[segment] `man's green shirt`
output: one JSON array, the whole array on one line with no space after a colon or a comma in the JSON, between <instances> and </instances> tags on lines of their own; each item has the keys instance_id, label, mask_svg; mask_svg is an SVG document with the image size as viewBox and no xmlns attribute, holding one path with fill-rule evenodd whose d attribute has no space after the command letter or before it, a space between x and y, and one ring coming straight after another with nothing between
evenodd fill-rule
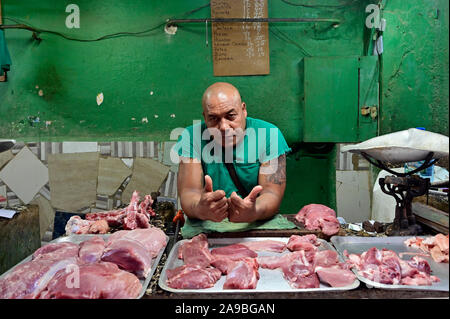
<instances>
[{"instance_id":1,"label":"man's green shirt","mask_svg":"<svg viewBox=\"0 0 450 319\"><path fill-rule=\"evenodd\" d=\"M248 193L258 184L258 176L261 163L263 163L278 157L291 151L284 138L280 130L274 125L268 122L262 120L246 117L246 133L243 140L233 148L232 154L232 158L235 169L239 179ZM223 148L215 144L207 130L206 123L200 121L186 128L180 137L175 148L179 156L191 158L195 158L201 161L204 174L208 175L212 178L214 191L220 189L225 191L227 198L234 191L242 197L234 184L224 163L225 160L231 159L231 154L226 154Z\"/></svg>"}]
</instances>

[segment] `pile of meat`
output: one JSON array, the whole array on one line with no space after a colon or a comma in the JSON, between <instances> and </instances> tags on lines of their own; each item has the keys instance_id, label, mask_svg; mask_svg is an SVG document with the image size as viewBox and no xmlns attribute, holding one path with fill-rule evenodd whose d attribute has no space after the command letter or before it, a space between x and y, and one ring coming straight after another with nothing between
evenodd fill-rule
<instances>
[{"instance_id":1,"label":"pile of meat","mask_svg":"<svg viewBox=\"0 0 450 319\"><path fill-rule=\"evenodd\" d=\"M142 290L142 285L139 278L145 278L150 271L152 259L166 246L166 234L154 226L146 229L126 230L117 232L110 236L106 242L99 236L94 236L88 240L78 244L68 242L52 243L43 246L34 252L31 260L17 266L0 280L0 299L117 299L136 298Z\"/></svg>"},{"instance_id":2,"label":"pile of meat","mask_svg":"<svg viewBox=\"0 0 450 319\"><path fill-rule=\"evenodd\" d=\"M304 224L305 228L309 230L319 230L326 235L330 236L338 233L340 228L340 224L336 217L336 214L334 210L324 205L318 204L310 204L305 206L295 215L295 219L299 222Z\"/></svg>"},{"instance_id":3,"label":"pile of meat","mask_svg":"<svg viewBox=\"0 0 450 319\"><path fill-rule=\"evenodd\" d=\"M360 275L372 281L383 284L402 285L417 285L415 286L431 285L435 282L440 282L439 278L431 275L431 269L429 263L424 259L418 256L414 256L408 261L403 260L393 251L386 249L378 250L375 246L361 254L349 254L345 249L344 254L348 259L346 262L357 269Z\"/></svg>"},{"instance_id":4,"label":"pile of meat","mask_svg":"<svg viewBox=\"0 0 450 319\"><path fill-rule=\"evenodd\" d=\"M449 263L449 235L438 234L434 236L425 238L414 237L407 239L404 243L408 246L421 249L424 253L430 254L434 261L438 263Z\"/></svg>"},{"instance_id":5,"label":"pile of meat","mask_svg":"<svg viewBox=\"0 0 450 319\"><path fill-rule=\"evenodd\" d=\"M104 234L110 231L110 227L121 227L126 230L131 230L139 228L150 228L150 218L155 216L155 212L152 208L153 200L150 195L145 195L143 200L141 202L138 191L134 191L129 204L126 208L104 212L87 213L84 220L78 216L72 216L67 223L65 229L67 235L74 234Z\"/></svg>"},{"instance_id":6,"label":"pile of meat","mask_svg":"<svg viewBox=\"0 0 450 319\"><path fill-rule=\"evenodd\" d=\"M319 288L321 282L332 287L342 287L352 284L356 277L349 269L348 264L339 262L337 253L332 250L319 250L320 243L315 235L300 236L296 235L291 236L287 244L281 241L267 240L244 242L217 248L209 249L207 238L203 233L180 245L178 252L178 258L184 260L184 265L167 271L167 286L176 289L202 289L214 287L222 275L226 276L222 289L255 289L260 278L259 269L263 268L281 271L284 277L293 289L312 288ZM266 251L278 253L274 256L257 256L259 251Z\"/></svg>"}]
</instances>

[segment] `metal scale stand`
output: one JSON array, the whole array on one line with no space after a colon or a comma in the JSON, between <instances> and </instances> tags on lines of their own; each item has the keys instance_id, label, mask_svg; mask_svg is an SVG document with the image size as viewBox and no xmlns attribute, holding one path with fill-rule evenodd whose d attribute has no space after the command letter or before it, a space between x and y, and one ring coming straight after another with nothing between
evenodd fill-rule
<instances>
[{"instance_id":1,"label":"metal scale stand","mask_svg":"<svg viewBox=\"0 0 450 319\"><path fill-rule=\"evenodd\" d=\"M423 165L414 170L407 173L402 173L396 172L388 168L386 163L377 159L373 160L365 153L361 151L361 155L373 165L394 175L379 179L379 184L383 192L394 197L396 201L395 216L393 224L389 226L385 232L387 236L412 236L422 234L422 227L416 223L415 217L412 212L412 201L414 197L421 196L427 193L431 185L430 180L413 174L425 169L436 163L439 159L433 159L434 152L430 152L425 159Z\"/></svg>"}]
</instances>

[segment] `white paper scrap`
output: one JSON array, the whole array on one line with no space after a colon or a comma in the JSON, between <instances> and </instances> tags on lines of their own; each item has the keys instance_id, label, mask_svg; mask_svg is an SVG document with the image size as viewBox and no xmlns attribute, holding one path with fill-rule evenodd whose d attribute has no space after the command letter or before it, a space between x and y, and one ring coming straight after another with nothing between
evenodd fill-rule
<instances>
[{"instance_id":1,"label":"white paper scrap","mask_svg":"<svg viewBox=\"0 0 450 319\"><path fill-rule=\"evenodd\" d=\"M0 217L8 218L10 219L18 212L14 210L0 209Z\"/></svg>"}]
</instances>

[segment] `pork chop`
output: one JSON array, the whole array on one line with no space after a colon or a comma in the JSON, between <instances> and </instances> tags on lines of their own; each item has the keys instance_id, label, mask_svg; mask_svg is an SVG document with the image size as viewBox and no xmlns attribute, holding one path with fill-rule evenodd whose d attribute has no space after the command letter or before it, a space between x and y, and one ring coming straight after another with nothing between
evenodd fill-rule
<instances>
[{"instance_id":1,"label":"pork chop","mask_svg":"<svg viewBox=\"0 0 450 319\"><path fill-rule=\"evenodd\" d=\"M220 279L221 275L221 271L215 268L209 267L202 267L198 265L185 265L172 269L168 269L166 273L167 275L167 285L172 288L177 289L201 289L210 288L214 286L216 282Z\"/></svg>"}]
</instances>

